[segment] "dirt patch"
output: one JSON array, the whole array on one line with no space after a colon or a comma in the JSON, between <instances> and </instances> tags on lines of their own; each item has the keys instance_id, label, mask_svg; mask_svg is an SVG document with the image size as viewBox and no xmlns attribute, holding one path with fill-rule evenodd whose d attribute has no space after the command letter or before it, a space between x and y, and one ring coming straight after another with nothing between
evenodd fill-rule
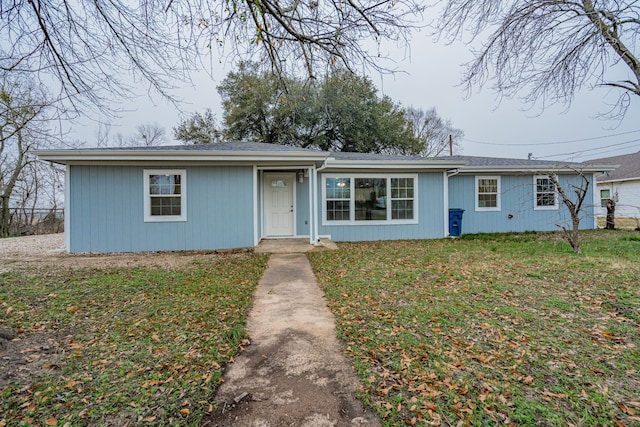
<instances>
[{"instance_id":1,"label":"dirt patch","mask_svg":"<svg viewBox=\"0 0 640 427\"><path fill-rule=\"evenodd\" d=\"M13 271L29 271L40 272L52 269L90 269L138 267L163 268L169 269L183 267L195 262L206 262L217 256L233 256L247 252L247 250L225 251L192 251L96 254L68 254L64 249L64 234L54 234L0 239L0 273L5 273Z\"/></svg>"}]
</instances>

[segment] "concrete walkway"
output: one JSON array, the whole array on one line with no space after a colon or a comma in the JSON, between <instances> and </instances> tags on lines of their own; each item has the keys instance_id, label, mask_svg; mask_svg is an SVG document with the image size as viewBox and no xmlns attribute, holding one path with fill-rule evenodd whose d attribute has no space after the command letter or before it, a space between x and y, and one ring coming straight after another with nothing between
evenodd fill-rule
<instances>
[{"instance_id":1,"label":"concrete walkway","mask_svg":"<svg viewBox=\"0 0 640 427\"><path fill-rule=\"evenodd\" d=\"M267 427L284 426L352 426L356 425L377 426L381 425L373 411L364 408L353 394L360 384L348 361L342 354L341 346L336 337L335 321L326 304L305 254L273 254L256 292L254 306L249 316L248 327L251 342L229 366L224 376L224 381L215 398L220 407L206 425Z\"/></svg>"}]
</instances>

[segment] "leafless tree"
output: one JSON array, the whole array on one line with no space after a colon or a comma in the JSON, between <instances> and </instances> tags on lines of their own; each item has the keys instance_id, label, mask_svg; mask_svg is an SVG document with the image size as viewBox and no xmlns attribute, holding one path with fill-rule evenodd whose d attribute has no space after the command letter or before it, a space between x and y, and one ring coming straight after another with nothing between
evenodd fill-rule
<instances>
[{"instance_id":1,"label":"leafless tree","mask_svg":"<svg viewBox=\"0 0 640 427\"><path fill-rule=\"evenodd\" d=\"M156 146L164 144L168 141L165 129L157 123L147 123L136 126L136 134L132 138L132 145L137 146Z\"/></svg>"},{"instance_id":2,"label":"leafless tree","mask_svg":"<svg viewBox=\"0 0 640 427\"><path fill-rule=\"evenodd\" d=\"M0 84L0 237L7 237L9 230L10 202L18 181L25 167L35 160L30 154L42 141L51 142L54 138L49 129L48 122L56 117L49 114L51 107L51 102L44 88L35 84L28 76L9 76L3 75Z\"/></svg>"},{"instance_id":3,"label":"leafless tree","mask_svg":"<svg viewBox=\"0 0 640 427\"><path fill-rule=\"evenodd\" d=\"M460 129L454 128L450 120L444 119L438 115L435 108L431 108L427 110L418 109L411 107L405 110L405 118L412 126L415 134L424 147L420 154L427 157L434 157L439 155L446 151L448 153L450 138L453 142L453 150L458 152L460 148L459 144L465 133Z\"/></svg>"},{"instance_id":4,"label":"leafless tree","mask_svg":"<svg viewBox=\"0 0 640 427\"><path fill-rule=\"evenodd\" d=\"M158 93L171 98L170 92L178 80L188 80L192 71L201 67L216 54L249 56L271 64L277 71L305 69L310 77L320 69L337 63L351 69L364 64L375 69L383 68L381 60L385 55L379 45L370 50L364 44L370 40L406 43L412 28L420 22L423 6L416 0L334 0L327 2L311 1L245 0L143 0L132 2L121 0L2 0L0 7L0 70L30 72L47 82L58 84L60 100L72 103L78 112L82 107L97 105L104 108L114 98L128 96L132 88L121 77L134 75L136 87L142 82Z\"/></svg>"},{"instance_id":5,"label":"leafless tree","mask_svg":"<svg viewBox=\"0 0 640 427\"><path fill-rule=\"evenodd\" d=\"M575 254L581 254L580 244L579 227L581 219L583 204L588 192L590 186L590 182L582 171L576 170L581 179L581 185L568 184L568 188L564 188L559 184L558 175L554 172L548 174L549 178L555 187L563 202L570 214L572 225L571 229L561 224L558 225L563 231Z\"/></svg>"},{"instance_id":6,"label":"leafless tree","mask_svg":"<svg viewBox=\"0 0 640 427\"><path fill-rule=\"evenodd\" d=\"M634 96L640 96L640 62L637 50L640 30L640 3L636 0L444 0L445 7L437 25L437 32L452 40L463 38L468 33L473 38L489 37L475 53L475 59L468 64L462 80L468 89L492 81L494 90L503 96L512 97L519 93L523 93L523 98L530 106L540 102L542 107L556 102L569 106L578 90L592 85L612 88L619 96L607 115L622 118Z\"/></svg>"}]
</instances>

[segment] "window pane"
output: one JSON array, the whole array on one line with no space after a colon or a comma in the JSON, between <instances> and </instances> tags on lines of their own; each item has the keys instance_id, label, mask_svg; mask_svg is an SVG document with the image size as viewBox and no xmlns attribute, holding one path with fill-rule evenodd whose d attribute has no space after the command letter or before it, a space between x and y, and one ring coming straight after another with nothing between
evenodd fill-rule
<instances>
[{"instance_id":1,"label":"window pane","mask_svg":"<svg viewBox=\"0 0 640 427\"><path fill-rule=\"evenodd\" d=\"M541 194L537 194L537 206L555 206L555 197L553 193L539 193Z\"/></svg>"},{"instance_id":2,"label":"window pane","mask_svg":"<svg viewBox=\"0 0 640 427\"><path fill-rule=\"evenodd\" d=\"M551 180L547 178L545 178L539 179L541 178L537 179L537 192L553 192L555 191L555 187Z\"/></svg>"},{"instance_id":3,"label":"window pane","mask_svg":"<svg viewBox=\"0 0 640 427\"><path fill-rule=\"evenodd\" d=\"M177 216L181 215L181 197L151 197L151 216Z\"/></svg>"},{"instance_id":4,"label":"window pane","mask_svg":"<svg viewBox=\"0 0 640 427\"><path fill-rule=\"evenodd\" d=\"M181 194L181 175L150 175L149 177L150 189L149 187L150 194L154 195L165 194Z\"/></svg>"},{"instance_id":5,"label":"window pane","mask_svg":"<svg viewBox=\"0 0 640 427\"><path fill-rule=\"evenodd\" d=\"M350 221L350 201L327 201L326 210L326 216L328 221Z\"/></svg>"},{"instance_id":6,"label":"window pane","mask_svg":"<svg viewBox=\"0 0 640 427\"><path fill-rule=\"evenodd\" d=\"M326 178L326 197L329 199L350 199L350 178Z\"/></svg>"},{"instance_id":7,"label":"window pane","mask_svg":"<svg viewBox=\"0 0 640 427\"><path fill-rule=\"evenodd\" d=\"M392 219L396 220L407 219L413 219L413 200L394 200L392 207Z\"/></svg>"},{"instance_id":8,"label":"window pane","mask_svg":"<svg viewBox=\"0 0 640 427\"><path fill-rule=\"evenodd\" d=\"M611 198L611 194L609 189L602 189L601 191L600 189L601 207L607 207L607 201Z\"/></svg>"},{"instance_id":9,"label":"window pane","mask_svg":"<svg viewBox=\"0 0 640 427\"><path fill-rule=\"evenodd\" d=\"M495 194L479 194L478 197L478 207L497 207L497 195Z\"/></svg>"},{"instance_id":10,"label":"window pane","mask_svg":"<svg viewBox=\"0 0 640 427\"><path fill-rule=\"evenodd\" d=\"M497 193L497 180L495 179L479 179L478 182L478 192L481 193Z\"/></svg>"},{"instance_id":11,"label":"window pane","mask_svg":"<svg viewBox=\"0 0 640 427\"><path fill-rule=\"evenodd\" d=\"M359 221L362 220L367 221L372 220L383 221L387 219L387 209L386 184L387 180L384 178L356 178L354 182L355 186L355 220Z\"/></svg>"}]
</instances>

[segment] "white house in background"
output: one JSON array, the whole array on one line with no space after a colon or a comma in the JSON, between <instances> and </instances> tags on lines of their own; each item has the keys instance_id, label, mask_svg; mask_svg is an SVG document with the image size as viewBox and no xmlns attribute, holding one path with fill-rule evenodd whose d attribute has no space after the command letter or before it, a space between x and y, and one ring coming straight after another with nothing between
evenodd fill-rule
<instances>
[{"instance_id":1,"label":"white house in background","mask_svg":"<svg viewBox=\"0 0 640 427\"><path fill-rule=\"evenodd\" d=\"M620 165L614 170L596 175L598 196L600 200L597 211L597 216L606 216L606 200L612 198L616 203L616 208L615 213L616 217L627 218L640 218L640 152L635 153L591 160L586 163L601 164Z\"/></svg>"}]
</instances>

